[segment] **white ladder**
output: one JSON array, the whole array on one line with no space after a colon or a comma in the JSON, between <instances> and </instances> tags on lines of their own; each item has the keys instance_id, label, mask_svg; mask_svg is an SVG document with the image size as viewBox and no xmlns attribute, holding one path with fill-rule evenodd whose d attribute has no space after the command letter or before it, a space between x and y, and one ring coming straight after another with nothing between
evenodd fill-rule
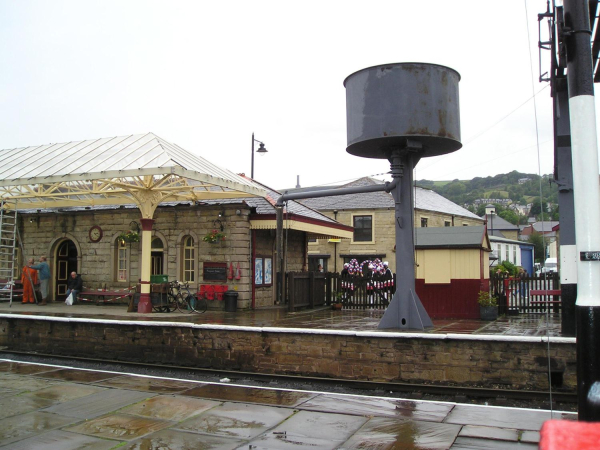
<instances>
[{"instance_id":1,"label":"white ladder","mask_svg":"<svg viewBox=\"0 0 600 450\"><path fill-rule=\"evenodd\" d=\"M3 199L0 203L0 300L8 299L12 307L16 258L16 249L18 229L17 228L17 210L14 203Z\"/></svg>"}]
</instances>

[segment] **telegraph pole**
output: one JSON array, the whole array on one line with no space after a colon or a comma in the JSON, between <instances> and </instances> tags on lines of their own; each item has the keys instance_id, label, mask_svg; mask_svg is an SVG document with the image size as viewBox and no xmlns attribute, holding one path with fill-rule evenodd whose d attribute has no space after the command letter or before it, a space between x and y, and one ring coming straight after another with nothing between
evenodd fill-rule
<instances>
[{"instance_id":1,"label":"telegraph pole","mask_svg":"<svg viewBox=\"0 0 600 450\"><path fill-rule=\"evenodd\" d=\"M593 384L600 381L600 192L597 146L596 119L593 86L593 68L591 52L591 32L587 0L564 0L564 32L566 47L567 69L571 134L572 160L573 173L577 174L573 181L576 243L577 247L577 291L576 310L578 407L579 420L588 421L600 421L600 407L597 400L593 396Z\"/></svg>"}]
</instances>

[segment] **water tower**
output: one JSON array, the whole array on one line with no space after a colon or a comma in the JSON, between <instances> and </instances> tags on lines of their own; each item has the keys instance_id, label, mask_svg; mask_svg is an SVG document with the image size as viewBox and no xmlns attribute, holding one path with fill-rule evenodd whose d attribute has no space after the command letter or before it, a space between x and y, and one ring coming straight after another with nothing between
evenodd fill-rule
<instances>
[{"instance_id":1,"label":"water tower","mask_svg":"<svg viewBox=\"0 0 600 450\"><path fill-rule=\"evenodd\" d=\"M394 63L366 68L348 76L344 82L347 104L347 150L350 154L367 158L387 159L391 165L391 174L396 186L391 191L395 204L396 260L397 285L395 294L380 323L378 328L422 329L433 325L415 290L413 169L421 158L445 154L461 149L458 85L461 76L454 70L444 66L422 63Z\"/></svg>"}]
</instances>

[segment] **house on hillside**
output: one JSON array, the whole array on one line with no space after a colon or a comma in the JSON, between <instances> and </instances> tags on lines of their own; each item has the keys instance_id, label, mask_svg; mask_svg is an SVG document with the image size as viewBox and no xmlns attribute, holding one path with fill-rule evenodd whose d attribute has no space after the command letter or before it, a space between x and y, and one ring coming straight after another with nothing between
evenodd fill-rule
<instances>
[{"instance_id":1,"label":"house on hillside","mask_svg":"<svg viewBox=\"0 0 600 450\"><path fill-rule=\"evenodd\" d=\"M0 194L7 208L16 208L23 252L17 251L16 267L22 267L27 258L46 255L51 269L50 300L64 301L68 274L73 271L81 274L86 289L126 290L140 283L141 293L146 285L149 298L151 275L166 274L169 280L188 281L195 292L205 285L237 290L239 308L270 306L275 303L275 285L277 278L275 234L276 225L274 204L280 193L243 176L234 174L149 132L144 135L126 136L6 150L0 150ZM297 202L289 201L284 216L285 245L283 250L288 272L306 270L308 259L308 241L312 239L352 239L352 228ZM34 165L30 154L38 155ZM219 308L217 300L212 306Z\"/></svg>"},{"instance_id":2,"label":"house on hillside","mask_svg":"<svg viewBox=\"0 0 600 450\"><path fill-rule=\"evenodd\" d=\"M492 252L492 256L490 258L490 267L494 267L503 261L508 261L517 266L523 267L529 275L533 275L534 271L534 246L524 241L508 239L493 235L489 235Z\"/></svg>"},{"instance_id":3,"label":"house on hillside","mask_svg":"<svg viewBox=\"0 0 600 450\"><path fill-rule=\"evenodd\" d=\"M360 261L378 258L383 261L389 261L390 269L395 273L395 248L394 202L392 195L384 192L353 194L332 197L312 198L301 200L303 204L316 210L340 223L353 227L354 231L351 239L315 239L308 244L309 270L315 270L319 263L327 271L340 272L344 263L354 258ZM414 227L421 228L483 226L483 219L431 190L415 187ZM378 184L383 183L368 176L339 187L348 187ZM310 187L307 191L319 189Z\"/></svg>"},{"instance_id":4,"label":"house on hillside","mask_svg":"<svg viewBox=\"0 0 600 450\"><path fill-rule=\"evenodd\" d=\"M525 241L529 241L529 236L535 232L543 236L547 249L545 258L558 258L560 241L559 237L560 231L559 221L538 221L529 224L521 229L521 239Z\"/></svg>"}]
</instances>

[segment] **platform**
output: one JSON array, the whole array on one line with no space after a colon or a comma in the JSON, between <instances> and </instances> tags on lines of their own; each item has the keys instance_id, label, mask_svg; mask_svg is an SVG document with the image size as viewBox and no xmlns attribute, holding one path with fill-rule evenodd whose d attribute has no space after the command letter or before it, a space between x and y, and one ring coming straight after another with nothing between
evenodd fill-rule
<instances>
[{"instance_id":1,"label":"platform","mask_svg":"<svg viewBox=\"0 0 600 450\"><path fill-rule=\"evenodd\" d=\"M370 331L388 333L411 333L415 331L394 329L378 330L377 327L383 315L383 310L333 310L326 308L289 312L286 307L246 310L239 310L235 312L216 311L210 310L202 314L177 312L140 314L136 312L127 314L127 305L100 304L102 305L84 304L68 306L63 303L52 303L44 305L14 303L10 307L8 303L0 303L0 315L7 314L39 315L52 317L97 319L104 320L151 322L169 322L203 324L214 324L247 327L257 327L332 330L361 331ZM495 321L487 321L467 319L445 320L433 320L433 328L418 332L430 334L460 334L522 336L545 336L560 337L561 323L560 315L552 313L548 315L542 314L525 314L502 317Z\"/></svg>"},{"instance_id":2,"label":"platform","mask_svg":"<svg viewBox=\"0 0 600 450\"><path fill-rule=\"evenodd\" d=\"M212 383L56 366L21 363L2 360L0 364L0 447L15 449L113 449L167 448L272 449L310 448L317 449L401 448L454 449L536 449L541 427L546 420L576 420L576 414L555 411L518 409L337 394L322 392L262 388L239 385L232 382Z\"/></svg>"},{"instance_id":3,"label":"platform","mask_svg":"<svg viewBox=\"0 0 600 450\"><path fill-rule=\"evenodd\" d=\"M475 320L433 320L434 327L423 331L412 330L376 329L383 311L332 310L326 309L289 312L284 307L235 312L209 311L203 314L189 313L127 313L125 305L67 305L54 303L46 306L15 304L9 308L6 303L0 306L0 345L15 352L172 366L203 368L251 373L398 383L427 384L547 391L549 377L555 388L571 393L576 391L576 344L574 338L560 336L560 317L540 315L509 316L490 322Z\"/></svg>"}]
</instances>

